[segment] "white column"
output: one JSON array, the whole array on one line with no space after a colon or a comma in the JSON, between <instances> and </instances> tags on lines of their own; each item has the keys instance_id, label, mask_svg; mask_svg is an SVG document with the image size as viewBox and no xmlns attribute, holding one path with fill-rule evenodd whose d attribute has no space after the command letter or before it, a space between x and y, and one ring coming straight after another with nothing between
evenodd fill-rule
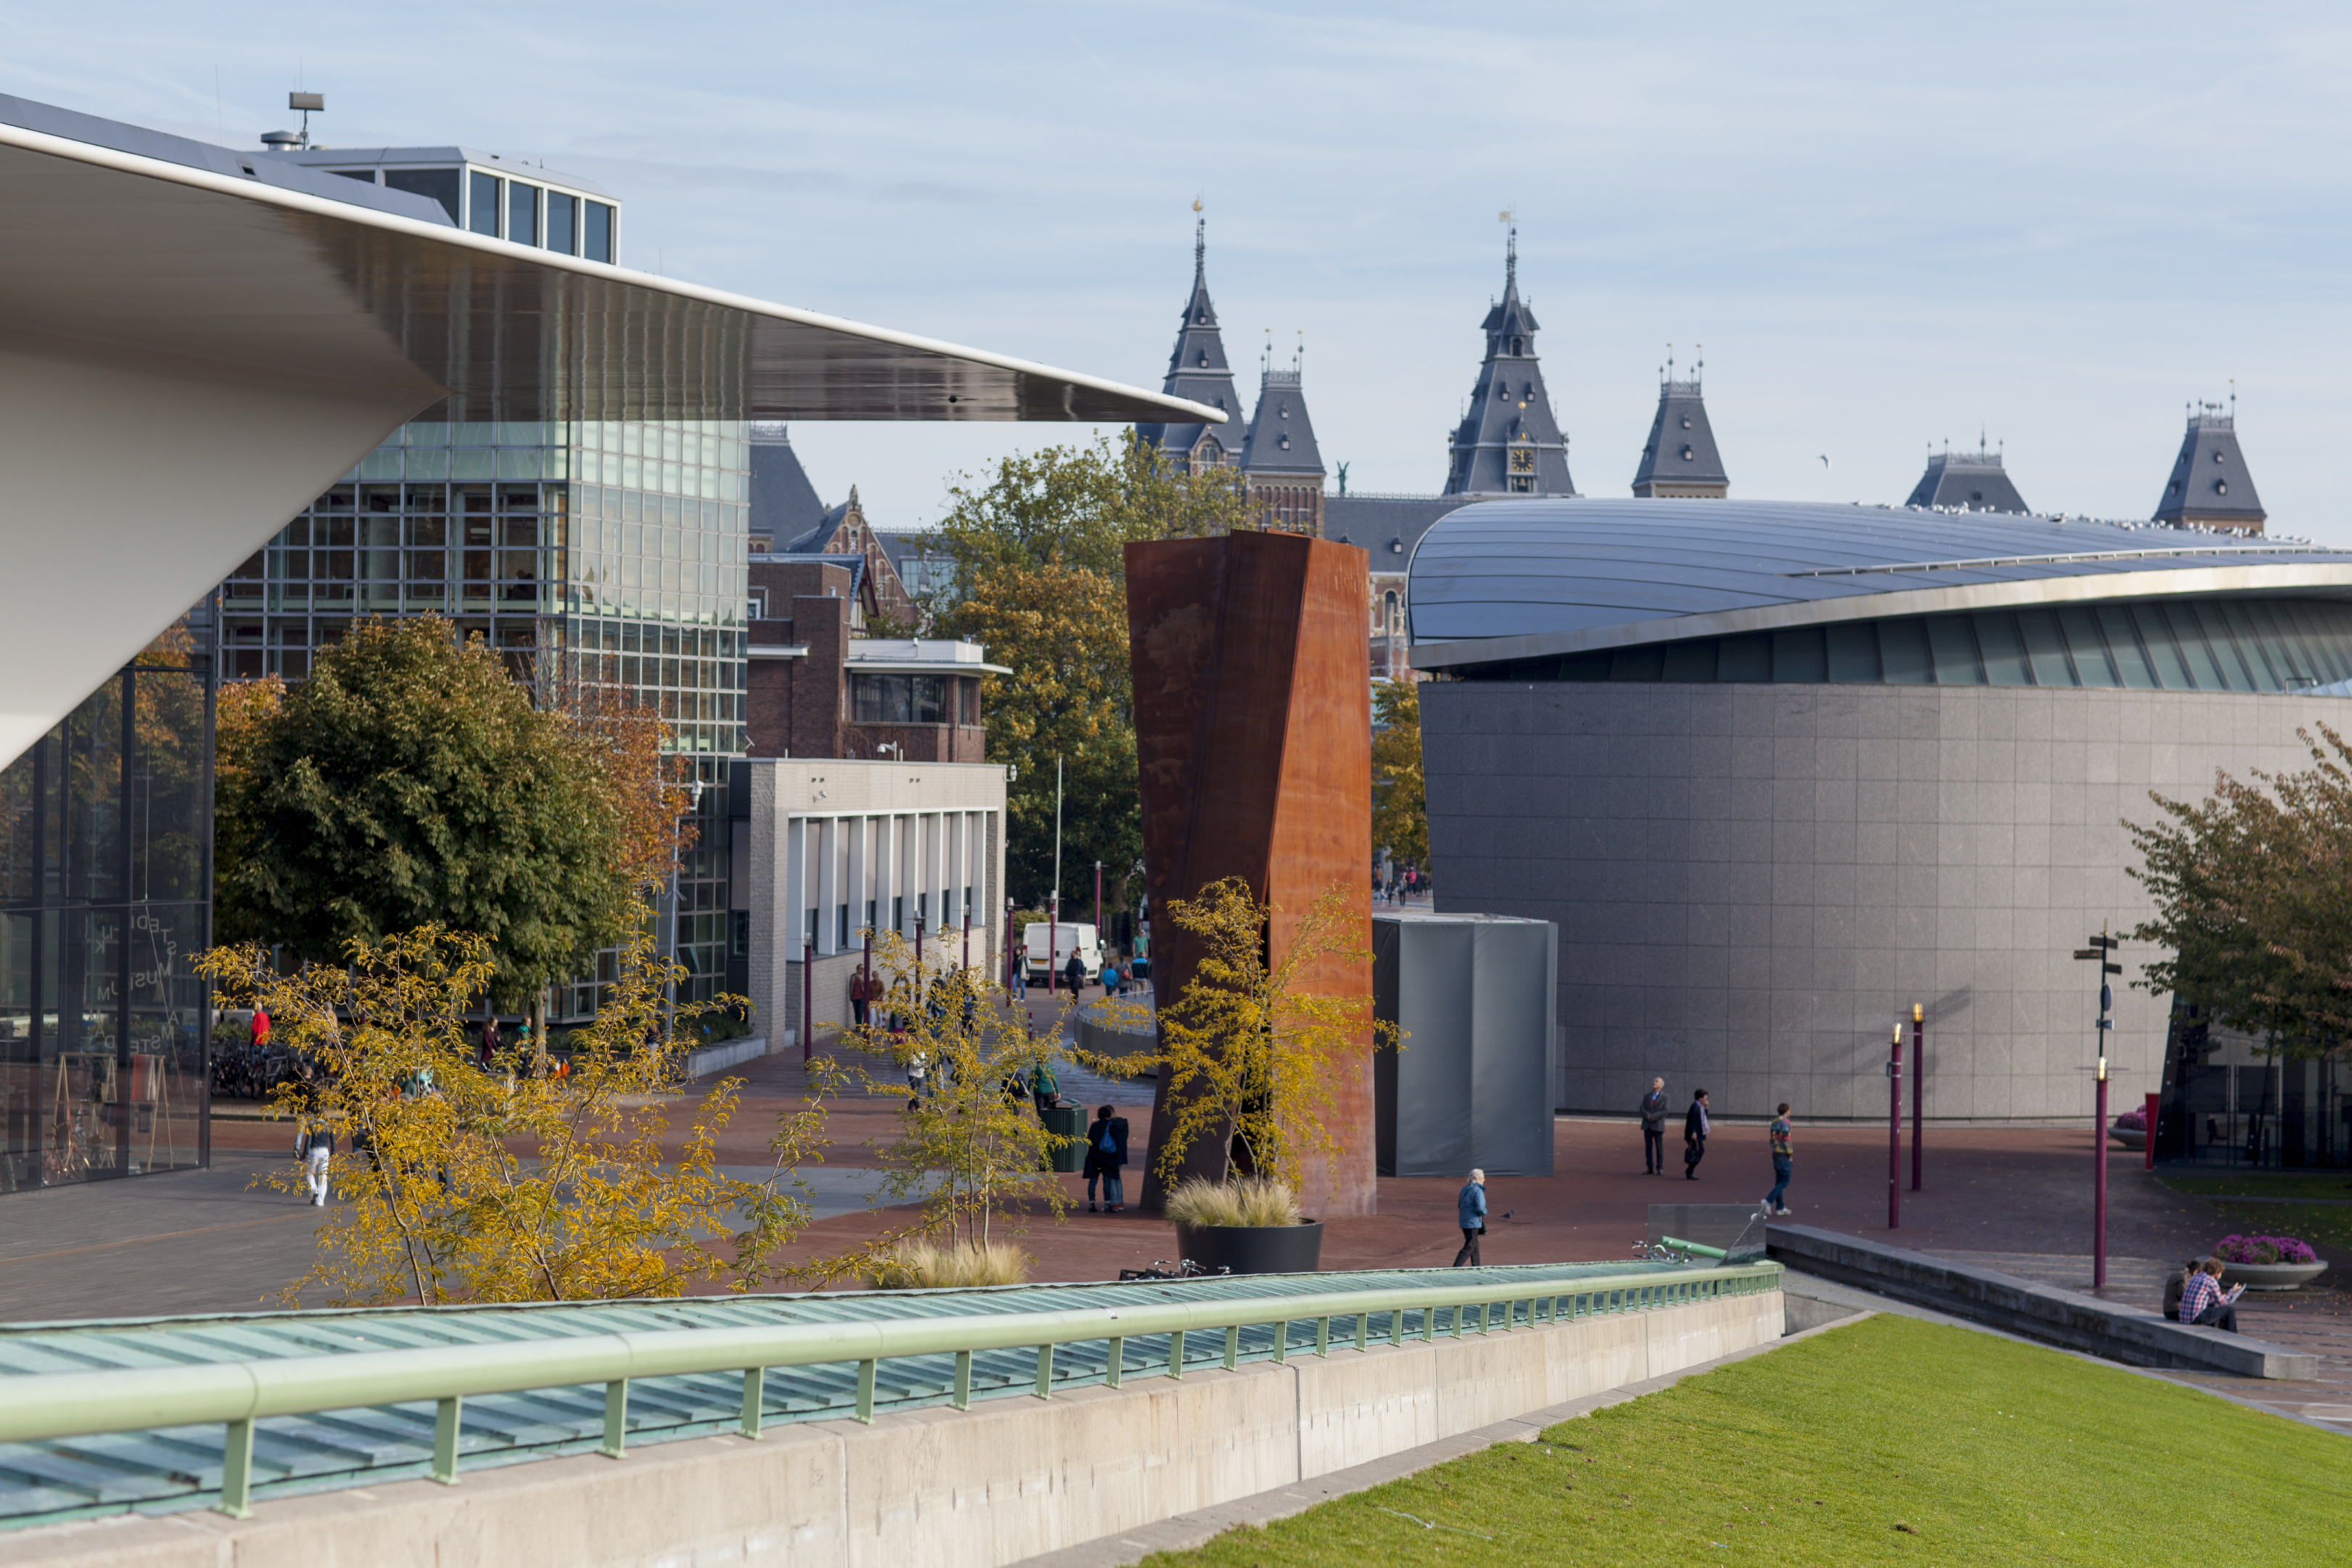
<instances>
[{"instance_id":1,"label":"white column","mask_svg":"<svg viewBox=\"0 0 2352 1568\"><path fill-rule=\"evenodd\" d=\"M810 882L808 859L809 819L796 816L788 819L784 835L783 925L789 959L797 963L803 956L807 935L805 921L806 896Z\"/></svg>"},{"instance_id":2,"label":"white column","mask_svg":"<svg viewBox=\"0 0 2352 1568\"><path fill-rule=\"evenodd\" d=\"M839 923L835 910L840 899L840 818L827 817L818 824L816 850L817 870L814 904L818 910L816 939L821 954L831 954L839 951Z\"/></svg>"},{"instance_id":3,"label":"white column","mask_svg":"<svg viewBox=\"0 0 2352 1568\"><path fill-rule=\"evenodd\" d=\"M851 937L853 944L863 946L859 933L866 923L865 904L872 897L873 875L872 854L872 818L863 816L847 819L848 846L846 897L851 905Z\"/></svg>"}]
</instances>

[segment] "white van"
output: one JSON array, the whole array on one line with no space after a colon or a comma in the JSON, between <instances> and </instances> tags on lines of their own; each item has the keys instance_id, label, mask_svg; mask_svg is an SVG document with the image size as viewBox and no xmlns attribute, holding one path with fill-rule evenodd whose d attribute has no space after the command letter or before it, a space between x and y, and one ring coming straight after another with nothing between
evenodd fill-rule
<instances>
[{"instance_id":1,"label":"white van","mask_svg":"<svg viewBox=\"0 0 2352 1568\"><path fill-rule=\"evenodd\" d=\"M1074 950L1084 967L1087 984L1097 984L1107 956L1096 925L1084 922L1062 922L1057 925L1036 921L1024 926L1024 949L1028 984L1039 986L1046 985L1049 967L1057 984ZM1046 949L1050 931L1053 947L1050 959Z\"/></svg>"}]
</instances>

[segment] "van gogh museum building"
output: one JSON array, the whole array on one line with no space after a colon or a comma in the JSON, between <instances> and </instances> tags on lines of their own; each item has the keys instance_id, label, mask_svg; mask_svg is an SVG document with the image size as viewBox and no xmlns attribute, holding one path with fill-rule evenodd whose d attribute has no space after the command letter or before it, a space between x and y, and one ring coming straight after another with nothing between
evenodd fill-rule
<instances>
[{"instance_id":1,"label":"van gogh museum building","mask_svg":"<svg viewBox=\"0 0 2352 1568\"><path fill-rule=\"evenodd\" d=\"M2201 799L2217 773L2308 766L2298 729L2351 727L2352 553L2247 534L2000 513L1709 500L1539 499L1475 503L1434 522L1410 565L1413 664L1439 677L1422 699L1432 847L1446 906L1551 920L1560 926L1561 1109L1626 1113L1658 1075L1679 1098L1704 1086L1718 1113L1767 1115L1781 1099L1815 1120L1884 1116L1890 1026L1923 1004L1927 1018L1926 1105L1930 1118L2020 1120L2089 1114L2097 1044L2097 975L2072 953L2103 928L2126 932L2148 910L2125 825L2158 817L2150 794ZM2314 1063L2279 1064L2174 1016L2171 999L2117 983L2110 1059L2118 1110L2162 1088L2192 1154L2230 1156L2259 1127L2265 1163L2344 1161L2347 1076Z\"/></svg>"}]
</instances>

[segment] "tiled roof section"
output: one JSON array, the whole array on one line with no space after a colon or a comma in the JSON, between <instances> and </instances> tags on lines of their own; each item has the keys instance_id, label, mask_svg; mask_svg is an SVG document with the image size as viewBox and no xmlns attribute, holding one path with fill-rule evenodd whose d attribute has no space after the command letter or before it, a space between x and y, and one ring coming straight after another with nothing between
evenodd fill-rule
<instances>
[{"instance_id":1,"label":"tiled roof section","mask_svg":"<svg viewBox=\"0 0 2352 1568\"><path fill-rule=\"evenodd\" d=\"M2156 521L2177 524L2186 519L2215 524L2258 529L2266 518L2234 432L2234 416L2210 405L2191 412L2183 441L2162 498L2153 516Z\"/></svg>"},{"instance_id":2,"label":"tiled roof section","mask_svg":"<svg viewBox=\"0 0 2352 1568\"><path fill-rule=\"evenodd\" d=\"M827 512L790 442L785 425L780 422L756 422L750 430L749 531L770 536L778 551L791 548L793 543L818 528Z\"/></svg>"},{"instance_id":3,"label":"tiled roof section","mask_svg":"<svg viewBox=\"0 0 2352 1568\"><path fill-rule=\"evenodd\" d=\"M1293 476L1320 479L1326 472L1304 397L1301 369L1278 370L1269 367L1263 373L1259 398L1244 450L1242 467L1248 475Z\"/></svg>"},{"instance_id":4,"label":"tiled roof section","mask_svg":"<svg viewBox=\"0 0 2352 1568\"><path fill-rule=\"evenodd\" d=\"M1491 308L1481 326L1486 339L1486 356L1471 398L1471 405L1454 436L1444 493L1450 496L1523 494L1564 496L1575 494L1567 462L1566 444L1554 418L1535 352L1536 318L1517 289L1515 238L1507 260L1507 287L1502 300Z\"/></svg>"},{"instance_id":5,"label":"tiled roof section","mask_svg":"<svg viewBox=\"0 0 2352 1568\"><path fill-rule=\"evenodd\" d=\"M1205 279L1205 225L1196 224L1195 274L1163 384L1163 391L1226 411L1230 423L1224 427L1197 424L1139 424L1136 430L1142 440L1173 453L1192 451L1204 431L1211 431L1227 453L1239 449L1244 443L1242 405Z\"/></svg>"},{"instance_id":6,"label":"tiled roof section","mask_svg":"<svg viewBox=\"0 0 2352 1568\"><path fill-rule=\"evenodd\" d=\"M1460 497L1368 494L1336 494L1324 497L1325 537L1338 542L1351 543L1370 552L1370 569L1376 573L1403 573L1422 538L1439 519L1468 503Z\"/></svg>"},{"instance_id":7,"label":"tiled roof section","mask_svg":"<svg viewBox=\"0 0 2352 1568\"><path fill-rule=\"evenodd\" d=\"M1643 496L1657 484L1727 485L1727 476L1712 432L1698 380L1676 381L1670 378L1662 381L1658 409L1633 481L1634 494Z\"/></svg>"},{"instance_id":8,"label":"tiled roof section","mask_svg":"<svg viewBox=\"0 0 2352 1568\"><path fill-rule=\"evenodd\" d=\"M1945 452L1930 456L1924 475L1905 502L1906 506L2011 513L2030 513L2029 508L2006 473L2001 453L1980 448L1976 452Z\"/></svg>"}]
</instances>

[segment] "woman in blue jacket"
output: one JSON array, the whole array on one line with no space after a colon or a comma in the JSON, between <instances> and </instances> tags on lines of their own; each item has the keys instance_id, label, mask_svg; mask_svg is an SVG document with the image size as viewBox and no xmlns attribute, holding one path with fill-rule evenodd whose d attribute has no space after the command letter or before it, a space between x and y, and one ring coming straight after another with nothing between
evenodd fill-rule
<instances>
[{"instance_id":1,"label":"woman in blue jacket","mask_svg":"<svg viewBox=\"0 0 2352 1568\"><path fill-rule=\"evenodd\" d=\"M1463 1245L1454 1262L1454 1267L1480 1267L1480 1239L1484 1231L1488 1201L1484 1188L1485 1176L1482 1169L1473 1169L1457 1197L1458 1219L1464 1238Z\"/></svg>"}]
</instances>

